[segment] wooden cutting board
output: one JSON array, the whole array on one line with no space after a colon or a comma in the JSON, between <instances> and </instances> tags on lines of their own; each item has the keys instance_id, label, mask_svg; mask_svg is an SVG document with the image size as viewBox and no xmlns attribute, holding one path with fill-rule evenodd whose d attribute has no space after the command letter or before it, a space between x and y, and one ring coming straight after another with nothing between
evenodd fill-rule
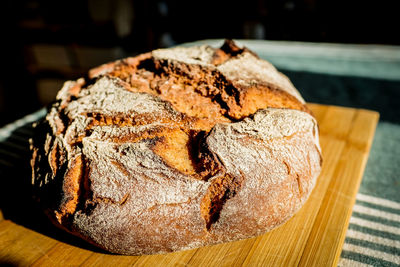
<instances>
[{"instance_id":1,"label":"wooden cutting board","mask_svg":"<svg viewBox=\"0 0 400 267\"><path fill-rule=\"evenodd\" d=\"M313 266L329 266L336 265L339 258L355 199L363 174L379 116L376 112L366 110L314 104L309 104L319 122L320 128L320 140L323 153L323 169L315 188L306 204L294 217L281 227L261 236L255 238L197 249L193 250L162 255L142 256L123 256L107 254L87 246L83 243L69 242L55 234L42 234L31 229L17 224L0 216L0 263L7 263L13 265L73 265L96 266L165 266L169 265L180 266Z\"/></svg>"}]
</instances>

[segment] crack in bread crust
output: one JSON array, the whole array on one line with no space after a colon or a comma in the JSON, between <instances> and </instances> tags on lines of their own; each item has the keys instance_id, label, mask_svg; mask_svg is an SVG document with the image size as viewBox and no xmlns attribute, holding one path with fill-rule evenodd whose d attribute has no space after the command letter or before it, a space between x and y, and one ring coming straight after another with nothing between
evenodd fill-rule
<instances>
[{"instance_id":1,"label":"crack in bread crust","mask_svg":"<svg viewBox=\"0 0 400 267\"><path fill-rule=\"evenodd\" d=\"M227 174L214 178L207 190L207 192L202 200L201 205L201 210L202 216L206 223L206 227L209 232L211 227L218 220L223 206L227 200L235 196L240 189L243 177L238 178L228 174Z\"/></svg>"},{"instance_id":2,"label":"crack in bread crust","mask_svg":"<svg viewBox=\"0 0 400 267\"><path fill-rule=\"evenodd\" d=\"M156 51L104 65L90 71L88 81L81 79L74 82L66 82L32 142L33 185L40 200L56 223L70 231L109 251L131 255L158 253L187 249L254 236L284 222L304 203L312 189L320 169L321 160L317 124L300 95L290 82L271 65L263 61L246 48L240 48L228 40L220 49L202 47L193 49L177 48ZM253 194L266 202L259 207L251 205ZM253 211L244 217L246 206L253 206ZM273 192L274 188L281 188L287 195ZM279 198L273 196L278 194L286 208L280 208ZM241 63L242 72L235 69Z\"/></svg>"},{"instance_id":3,"label":"crack in bread crust","mask_svg":"<svg viewBox=\"0 0 400 267\"><path fill-rule=\"evenodd\" d=\"M249 50L237 47L233 42L228 41L219 49L208 51L210 60L204 64L191 64L184 61L175 61L168 58L163 58L163 53L157 53L152 56L148 55L140 61L137 60L130 64L126 61L121 61L114 64L114 69L100 73L119 78L130 84L130 90L137 92L145 92L159 97L165 101L169 101L176 110L194 117L206 118L212 123L236 121L254 113L255 111L269 107L284 107L301 110L310 113L303 100L297 91L284 75L278 73L272 83L257 77L248 84L244 84L241 76L231 74L230 60L237 60L241 56L253 57L256 62L263 62ZM282 84L291 87L287 91L282 89ZM223 57L224 59L214 63L216 57ZM271 64L266 66L276 71ZM95 70L94 77L99 74ZM191 58L186 61L192 62Z\"/></svg>"}]
</instances>

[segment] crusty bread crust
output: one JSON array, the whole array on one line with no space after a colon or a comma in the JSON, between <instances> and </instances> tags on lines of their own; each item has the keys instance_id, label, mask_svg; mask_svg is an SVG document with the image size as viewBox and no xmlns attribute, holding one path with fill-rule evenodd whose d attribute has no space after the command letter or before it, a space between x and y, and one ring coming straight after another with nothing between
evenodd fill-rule
<instances>
[{"instance_id":1,"label":"crusty bread crust","mask_svg":"<svg viewBox=\"0 0 400 267\"><path fill-rule=\"evenodd\" d=\"M299 93L285 76L246 48L239 48L230 40L220 48L203 47L162 49L153 52L103 65L89 72L89 79L66 82L58 94L57 100L50 108L45 120L37 126L37 136L31 141L34 194L55 224L106 250L116 253L132 255L163 253L193 248L252 237L266 232L284 223L303 205L314 187L322 162L318 136L318 125Z\"/></svg>"}]
</instances>

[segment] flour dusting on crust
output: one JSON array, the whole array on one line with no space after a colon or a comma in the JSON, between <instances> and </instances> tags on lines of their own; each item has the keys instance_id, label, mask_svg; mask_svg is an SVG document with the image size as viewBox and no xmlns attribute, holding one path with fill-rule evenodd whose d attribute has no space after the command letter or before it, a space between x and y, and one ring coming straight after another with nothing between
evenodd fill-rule
<instances>
[{"instance_id":1,"label":"flour dusting on crust","mask_svg":"<svg viewBox=\"0 0 400 267\"><path fill-rule=\"evenodd\" d=\"M288 220L305 202L312 190L321 168L321 153L318 137L318 126L314 117L308 113L303 99L287 78L281 74L269 63L259 59L247 50L237 48L231 42L228 47L218 50L210 47L161 49L148 54L108 64L92 72L98 74L89 83L83 79L65 82L32 143L33 184L38 198L56 224L100 247L115 253L134 255L164 253L252 237L274 228ZM295 108L272 108L263 104L264 99L255 99L263 108L241 110L249 86L268 91L277 98L286 96L275 90L277 88L298 100L286 98L282 101L296 101ZM210 98L202 104L210 105L222 119L217 120L203 115L204 110L188 104L187 113L176 108L182 106L175 94L167 95L168 89L177 94L191 90L187 95L194 99ZM227 117L228 111L235 108L239 115L246 114L238 119Z\"/></svg>"}]
</instances>

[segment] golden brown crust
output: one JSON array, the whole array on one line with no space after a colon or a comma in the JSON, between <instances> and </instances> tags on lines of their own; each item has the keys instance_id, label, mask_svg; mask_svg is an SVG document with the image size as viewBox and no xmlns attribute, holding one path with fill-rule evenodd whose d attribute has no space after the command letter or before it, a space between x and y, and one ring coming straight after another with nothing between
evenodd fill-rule
<instances>
[{"instance_id":1,"label":"golden brown crust","mask_svg":"<svg viewBox=\"0 0 400 267\"><path fill-rule=\"evenodd\" d=\"M318 126L300 95L287 78L267 62L261 60L246 48L240 48L228 40L220 49L208 47L165 49L110 63L89 71L90 81L67 82L59 93L44 122L38 126L38 134L32 141L33 184L37 197L55 224L111 252L132 255L162 253L192 248L251 237L265 232L283 223L301 207L310 194L321 167L321 157L318 138Z\"/></svg>"}]
</instances>

